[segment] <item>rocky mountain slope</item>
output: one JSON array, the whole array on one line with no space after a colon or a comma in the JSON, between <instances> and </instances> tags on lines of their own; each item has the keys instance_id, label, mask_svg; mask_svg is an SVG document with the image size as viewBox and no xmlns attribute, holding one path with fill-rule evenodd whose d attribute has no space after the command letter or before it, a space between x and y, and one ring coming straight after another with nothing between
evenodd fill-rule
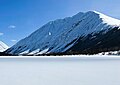
<instances>
[{"instance_id":1,"label":"rocky mountain slope","mask_svg":"<svg viewBox=\"0 0 120 85\"><path fill-rule=\"evenodd\" d=\"M120 50L120 27L120 20L115 19L98 12L94 11L88 11L90 12L83 13L81 12L71 17L63 18L65 19L60 19L53 21L51 21L46 24L33 33L29 36L23 39L16 44L12 47L7 50L6 53L18 55L32 55L51 54L94 54L107 51L111 51Z\"/></svg>"}]
</instances>

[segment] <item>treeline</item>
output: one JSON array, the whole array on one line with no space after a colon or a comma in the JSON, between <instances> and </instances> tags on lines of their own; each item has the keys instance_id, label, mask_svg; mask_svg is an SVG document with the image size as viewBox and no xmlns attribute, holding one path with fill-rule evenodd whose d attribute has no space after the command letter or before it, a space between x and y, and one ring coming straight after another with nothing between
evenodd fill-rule
<instances>
[{"instance_id":1,"label":"treeline","mask_svg":"<svg viewBox=\"0 0 120 85\"><path fill-rule=\"evenodd\" d=\"M3 52L0 52L0 56L15 56L11 54L7 54Z\"/></svg>"}]
</instances>

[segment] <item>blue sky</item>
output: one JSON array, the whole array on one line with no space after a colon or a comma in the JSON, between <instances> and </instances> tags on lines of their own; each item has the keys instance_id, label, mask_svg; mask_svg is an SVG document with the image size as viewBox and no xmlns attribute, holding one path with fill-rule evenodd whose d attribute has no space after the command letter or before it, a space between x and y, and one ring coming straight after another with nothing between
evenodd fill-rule
<instances>
[{"instance_id":1,"label":"blue sky","mask_svg":"<svg viewBox=\"0 0 120 85\"><path fill-rule=\"evenodd\" d=\"M116 18L120 19L120 4L119 6L120 0L83 0L0 0L0 40L1 40L10 46L14 45L16 42L23 38L27 36L39 28L43 25L50 21L61 18L72 16L79 12L85 12L91 10L95 10L110 16Z\"/></svg>"}]
</instances>

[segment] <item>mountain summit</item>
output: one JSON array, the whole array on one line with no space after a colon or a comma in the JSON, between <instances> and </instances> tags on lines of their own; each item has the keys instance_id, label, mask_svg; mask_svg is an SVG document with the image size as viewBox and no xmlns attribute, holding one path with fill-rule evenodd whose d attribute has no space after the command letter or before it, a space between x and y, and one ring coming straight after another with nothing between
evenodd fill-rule
<instances>
[{"instance_id":1,"label":"mountain summit","mask_svg":"<svg viewBox=\"0 0 120 85\"><path fill-rule=\"evenodd\" d=\"M59 53L70 54L93 54L105 51L114 50L120 50L120 44L119 46L120 40L120 20L115 19L98 12L94 11L88 11L90 12L83 13L81 12L71 17L69 17L62 19L58 19L54 21L51 21L46 24L33 33L29 36L21 40L16 44L12 47L7 50L6 53L20 55L18 54L25 55L31 55L50 54L55 54Z\"/></svg>"}]
</instances>

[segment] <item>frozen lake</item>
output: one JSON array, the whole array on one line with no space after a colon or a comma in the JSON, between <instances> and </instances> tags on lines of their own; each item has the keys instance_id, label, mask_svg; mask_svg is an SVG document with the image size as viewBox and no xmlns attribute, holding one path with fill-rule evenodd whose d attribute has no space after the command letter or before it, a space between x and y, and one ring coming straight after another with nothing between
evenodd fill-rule
<instances>
[{"instance_id":1,"label":"frozen lake","mask_svg":"<svg viewBox=\"0 0 120 85\"><path fill-rule=\"evenodd\" d=\"M0 85L120 85L120 58L102 59L92 59L70 58L11 58L1 58L0 61Z\"/></svg>"}]
</instances>

